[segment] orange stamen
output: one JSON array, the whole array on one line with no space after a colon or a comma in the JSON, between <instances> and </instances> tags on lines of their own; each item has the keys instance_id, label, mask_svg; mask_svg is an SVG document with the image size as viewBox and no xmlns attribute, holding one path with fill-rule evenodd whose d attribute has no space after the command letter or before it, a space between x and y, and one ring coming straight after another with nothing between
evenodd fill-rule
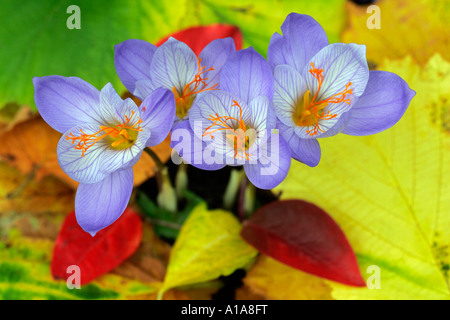
<instances>
[{"instance_id":1,"label":"orange stamen","mask_svg":"<svg viewBox=\"0 0 450 320\"><path fill-rule=\"evenodd\" d=\"M234 158L244 158L248 160L251 155L246 152L248 148L247 146L249 143L249 137L245 135L243 137L241 133L246 131L246 126L244 121L242 117L242 108L236 100L233 100L233 104L230 106L234 107L235 106L239 108L239 119L229 116L219 116L216 112L215 116L210 115L208 120L213 121L211 125L205 129L202 136L210 136L212 140L214 137L213 133L224 130L230 130L233 132L231 134L227 134L226 137L234 142L234 149L235 151ZM239 127L235 129L227 123L230 120L238 121ZM210 130L213 126L221 126L218 129ZM239 150L244 152L244 157L239 154ZM238 133L235 130L243 130Z\"/></svg>"},{"instance_id":2,"label":"orange stamen","mask_svg":"<svg viewBox=\"0 0 450 320\"><path fill-rule=\"evenodd\" d=\"M324 80L323 69L319 69L314 67L314 63L310 63L312 68L308 71L318 80L318 88L315 94L311 100L308 105L303 105L303 109L301 114L298 119L297 123L301 125L309 125L310 120L313 120L314 128L305 132L312 136L318 134L319 131L324 132L319 125L319 120L328 120L337 117L337 114L331 114L330 111L325 112L321 111L330 103L336 104L344 102L350 105L351 99L346 97L354 92L348 88L352 85L352 81L345 85L345 89L338 93L333 95L325 100L316 101ZM304 97L305 103L310 97ZM304 94L309 96L309 90Z\"/></svg>"},{"instance_id":3,"label":"orange stamen","mask_svg":"<svg viewBox=\"0 0 450 320\"><path fill-rule=\"evenodd\" d=\"M114 139L118 138L119 135L122 139L116 140L111 143L111 147L116 147L125 142L129 141L129 134L128 130L135 131L143 131L139 125L143 121L140 119L133 125L128 125L133 117L134 113L133 110L130 117L126 116L125 117L126 122L124 124L120 124L113 127L105 126L100 126L100 130L92 134L88 134L84 133L82 129L80 129L81 134L78 137L70 133L66 136L66 140L71 140L73 145L78 141L74 148L82 151L82 157L84 157L87 150L98 142L105 138L109 136Z\"/></svg>"},{"instance_id":4,"label":"orange stamen","mask_svg":"<svg viewBox=\"0 0 450 320\"><path fill-rule=\"evenodd\" d=\"M215 84L209 88L206 82L209 78L203 78L204 74L215 69L212 66L207 70L205 66L201 67L201 59L197 56L198 64L198 68L197 73L194 78L190 83L186 84L181 93L181 96L175 87L171 90L174 92L176 104L178 109L179 108L183 110L177 110L177 115L186 115L188 110L192 103L194 96L199 93L211 90L218 90L217 85L219 84Z\"/></svg>"}]
</instances>

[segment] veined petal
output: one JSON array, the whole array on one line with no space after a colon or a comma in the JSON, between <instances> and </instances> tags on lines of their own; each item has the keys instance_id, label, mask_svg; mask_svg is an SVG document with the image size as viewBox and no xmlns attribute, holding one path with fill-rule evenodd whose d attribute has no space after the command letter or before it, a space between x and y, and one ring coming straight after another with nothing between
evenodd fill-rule
<instances>
[{"instance_id":1,"label":"veined petal","mask_svg":"<svg viewBox=\"0 0 450 320\"><path fill-rule=\"evenodd\" d=\"M208 69L212 67L215 69L210 71L209 71L204 74L204 78L208 79L204 81L210 87L214 86L214 85L219 83L221 70L224 65L228 59L235 51L235 43L232 37L221 39L217 39L209 43L202 51L199 55L199 57L201 60L201 65Z\"/></svg>"},{"instance_id":2,"label":"veined petal","mask_svg":"<svg viewBox=\"0 0 450 320\"><path fill-rule=\"evenodd\" d=\"M160 144L167 136L172 128L175 117L175 99L172 91L162 88L158 88L151 93L142 103L140 106L142 123L141 126L150 129L151 135L146 144L146 146L154 146Z\"/></svg>"},{"instance_id":3,"label":"veined petal","mask_svg":"<svg viewBox=\"0 0 450 320\"><path fill-rule=\"evenodd\" d=\"M415 91L411 90L406 82L396 74L384 71L371 71L366 89L352 108L352 113L346 127L342 132L346 134L358 136L376 134L391 127L398 122L405 112L411 100L415 96Z\"/></svg>"},{"instance_id":4,"label":"veined petal","mask_svg":"<svg viewBox=\"0 0 450 320\"><path fill-rule=\"evenodd\" d=\"M151 94L155 87L152 82L151 79L143 79L145 80L140 80L136 81L135 86L136 87L132 94L137 97L141 100L144 100L147 96Z\"/></svg>"},{"instance_id":5,"label":"veined petal","mask_svg":"<svg viewBox=\"0 0 450 320\"><path fill-rule=\"evenodd\" d=\"M77 125L84 123L99 123L101 119L97 112L100 102L100 92L93 86L80 78L74 77L52 76L38 77L33 78L33 82L35 90L35 102L40 114L47 123L54 129L62 133Z\"/></svg>"},{"instance_id":6,"label":"veined petal","mask_svg":"<svg viewBox=\"0 0 450 320\"><path fill-rule=\"evenodd\" d=\"M225 166L225 162L223 154L218 153L211 143L207 144L195 135L188 121L186 120L177 123L172 130L170 147L187 163L197 168L204 170L217 170L222 168Z\"/></svg>"},{"instance_id":7,"label":"veined petal","mask_svg":"<svg viewBox=\"0 0 450 320\"><path fill-rule=\"evenodd\" d=\"M225 64L222 69L219 86L221 90L227 91L240 98L248 104L254 98L262 95L268 97L271 101L273 98L273 77L271 69L269 65L265 59L251 47L246 49L234 52Z\"/></svg>"},{"instance_id":8,"label":"veined petal","mask_svg":"<svg viewBox=\"0 0 450 320\"><path fill-rule=\"evenodd\" d=\"M249 123L250 127L254 128L255 130L259 131L267 129L275 129L274 123L277 121L274 118L275 114L271 111L272 106L270 100L265 96L260 96L251 100L249 104L250 116ZM270 123L274 127L269 127Z\"/></svg>"},{"instance_id":9,"label":"veined petal","mask_svg":"<svg viewBox=\"0 0 450 320\"><path fill-rule=\"evenodd\" d=\"M292 158L305 164L311 167L317 166L320 160L321 156L321 151L319 143L316 139L303 139L298 136L295 132L294 128L287 126L280 122L279 121L278 126L280 131L280 135L285 139L288 144L292 154Z\"/></svg>"},{"instance_id":10,"label":"veined petal","mask_svg":"<svg viewBox=\"0 0 450 320\"><path fill-rule=\"evenodd\" d=\"M137 115L131 119L136 121L139 113L139 109L132 99L128 98L129 99L124 100L120 97L110 83L107 83L102 89L100 93L100 103L98 112L101 119L102 125L110 124L123 123L125 116L130 117L132 113Z\"/></svg>"},{"instance_id":11,"label":"veined petal","mask_svg":"<svg viewBox=\"0 0 450 320\"><path fill-rule=\"evenodd\" d=\"M315 100L316 102L320 101L324 101L345 91L347 87L351 90L351 94L346 95L352 102L364 92L369 76L369 71L365 54L367 48L363 45L336 43L324 48L315 55L305 67L302 74L312 95L315 95L319 91ZM325 110L338 115L350 109L352 103L341 102L339 103L329 103ZM323 80L319 90L320 81L311 73L315 70L322 70Z\"/></svg>"},{"instance_id":12,"label":"veined petal","mask_svg":"<svg viewBox=\"0 0 450 320\"><path fill-rule=\"evenodd\" d=\"M58 144L57 150L58 160L59 164L64 172L72 179L81 183L89 184L98 182L105 178L108 174L103 173L100 169L105 151L107 147L102 141L100 141L91 146L85 153L84 158L82 155L82 151L78 149L75 149L79 141L75 139L74 144L66 138L72 136L78 136L82 135L81 130L86 134L94 134L100 130L99 125L93 124L84 124L82 125L76 126L66 131L61 138Z\"/></svg>"},{"instance_id":13,"label":"veined petal","mask_svg":"<svg viewBox=\"0 0 450 320\"><path fill-rule=\"evenodd\" d=\"M154 54L156 50L156 46L143 40L130 39L114 46L115 53L114 56L115 69L121 81L125 86L132 94L136 88L135 83L139 80L148 79L150 74L150 65Z\"/></svg>"},{"instance_id":14,"label":"veined petal","mask_svg":"<svg viewBox=\"0 0 450 320\"><path fill-rule=\"evenodd\" d=\"M131 169L122 170L112 173L103 180L99 182L91 184L87 184L81 183L78 188L75 199L75 212L77 221L81 228L93 236L100 230L110 225L119 218L127 207L133 187L133 170Z\"/></svg>"},{"instance_id":15,"label":"veined petal","mask_svg":"<svg viewBox=\"0 0 450 320\"><path fill-rule=\"evenodd\" d=\"M286 62L293 67L299 72L302 72L307 63L309 62L312 57L329 44L326 34L321 25L314 19L311 16L297 13L291 13L286 18L281 28L283 34L286 38L290 49L288 52L291 56L286 58Z\"/></svg>"},{"instance_id":16,"label":"veined petal","mask_svg":"<svg viewBox=\"0 0 450 320\"><path fill-rule=\"evenodd\" d=\"M275 68L274 75L275 90L274 91L274 106L278 119L287 126L294 126L295 124L293 118L297 103L302 99L304 94L307 90L306 83L300 74L293 68L287 65L280 65Z\"/></svg>"},{"instance_id":17,"label":"veined petal","mask_svg":"<svg viewBox=\"0 0 450 320\"><path fill-rule=\"evenodd\" d=\"M261 189L272 189L282 182L286 177L290 167L291 159L291 153L288 145L284 139L279 135L275 133L271 133L266 144L261 145L258 151L258 160L254 163L244 163L244 170L248 178L252 184Z\"/></svg>"},{"instance_id":18,"label":"veined petal","mask_svg":"<svg viewBox=\"0 0 450 320\"><path fill-rule=\"evenodd\" d=\"M155 88L156 87L163 87L170 90L174 87L181 93L186 85L192 81L197 73L198 69L198 62L197 57L191 49L185 44L173 38L171 38L158 48L155 53L152 60L150 70L150 77Z\"/></svg>"},{"instance_id":19,"label":"veined petal","mask_svg":"<svg viewBox=\"0 0 450 320\"><path fill-rule=\"evenodd\" d=\"M352 108L348 111L343 113L338 117L330 120L319 120L319 124L321 129L325 131L326 132L319 132L316 136L315 134L314 138L325 138L333 136L343 131L347 124L352 114Z\"/></svg>"},{"instance_id":20,"label":"veined petal","mask_svg":"<svg viewBox=\"0 0 450 320\"><path fill-rule=\"evenodd\" d=\"M273 71L277 65L286 65L294 66L293 60L293 56L289 46L288 39L278 33L274 33L271 38L268 48L267 55L267 59Z\"/></svg>"}]
</instances>

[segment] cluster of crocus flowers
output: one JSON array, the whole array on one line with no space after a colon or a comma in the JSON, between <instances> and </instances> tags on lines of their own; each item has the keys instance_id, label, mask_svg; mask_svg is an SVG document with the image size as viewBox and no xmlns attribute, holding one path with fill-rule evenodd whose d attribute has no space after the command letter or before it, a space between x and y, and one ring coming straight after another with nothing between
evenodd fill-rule
<instances>
[{"instance_id":1,"label":"cluster of crocus flowers","mask_svg":"<svg viewBox=\"0 0 450 320\"><path fill-rule=\"evenodd\" d=\"M222 168L226 165L235 166L242 166L248 178L257 188L270 189L276 186L286 177L291 161L290 151L285 141L277 134L273 132L276 124L276 117L271 104L273 97L273 76L269 65L265 59L252 48L248 48L232 54L222 69L219 81L219 90L202 94L193 104L190 114L189 123L180 123L173 129L172 146L185 161L196 167L207 170L216 170Z\"/></svg>"},{"instance_id":2,"label":"cluster of crocus flowers","mask_svg":"<svg viewBox=\"0 0 450 320\"><path fill-rule=\"evenodd\" d=\"M56 130L63 134L57 148L59 164L69 176L80 183L75 200L75 210L78 222L83 229L92 234L114 222L125 211L133 186L133 165L139 160L144 148L158 144L171 132L171 146L185 162L205 170L217 170L227 166L242 166L249 180L258 188L272 189L287 176L292 158L310 166L315 166L319 163L321 155L318 139L338 134L365 135L377 133L391 127L401 118L415 93L400 77L392 73L380 71L369 71L363 45L338 43L329 44L323 28L310 16L291 13L281 27L283 35L275 33L270 42L266 60L252 48L236 51L232 38L214 40L204 48L198 56L183 42L170 38L158 48L146 41L130 39L115 46L115 67L119 77L127 89L143 102L139 107L130 99L122 100L109 83L100 91L81 79L51 76L34 79L36 105L43 118Z\"/></svg>"}]
</instances>

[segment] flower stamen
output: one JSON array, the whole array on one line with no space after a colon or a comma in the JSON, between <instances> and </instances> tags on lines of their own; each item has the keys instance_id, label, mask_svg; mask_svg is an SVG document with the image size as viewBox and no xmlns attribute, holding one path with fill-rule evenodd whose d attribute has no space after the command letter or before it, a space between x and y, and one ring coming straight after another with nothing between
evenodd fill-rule
<instances>
[{"instance_id":1,"label":"flower stamen","mask_svg":"<svg viewBox=\"0 0 450 320\"><path fill-rule=\"evenodd\" d=\"M84 157L87 150L103 139L108 137L112 138L111 145L115 149L124 143L128 143L123 149L132 145L135 141L137 137L137 132L143 131L139 125L143 121L139 118L135 124L129 125L134 115L134 111L133 110L130 117L125 115L125 123L114 126L100 126L100 130L92 134L87 134L80 128L80 135L76 136L72 133L66 134L66 139L71 141L73 144L77 143L74 148L82 151L82 157Z\"/></svg>"},{"instance_id":2,"label":"flower stamen","mask_svg":"<svg viewBox=\"0 0 450 320\"><path fill-rule=\"evenodd\" d=\"M214 116L210 114L208 120L212 121L211 125L205 129L202 136L209 136L214 140L214 133L220 131L224 130L231 131L231 133L226 134L226 138L230 140L233 144L234 152L234 158L242 158L248 160L251 155L246 152L250 146L250 140L249 136L245 134L247 128L243 119L243 113L242 108L236 100L233 101L232 107L239 107L239 119L229 116L219 116L217 112ZM238 127L234 128L227 123L230 120L238 122ZM213 130L210 129L215 126L221 127ZM241 156L240 152L244 152L244 156Z\"/></svg>"},{"instance_id":3,"label":"flower stamen","mask_svg":"<svg viewBox=\"0 0 450 320\"><path fill-rule=\"evenodd\" d=\"M195 95L204 92L211 90L218 90L217 83L210 87L206 82L209 78L203 78L204 74L215 69L212 66L207 70L205 66L201 67L201 59L197 56L198 64L198 68L197 73L192 81L185 85L181 94L178 91L174 86L172 89L173 94L174 92L177 110L175 111L180 118L184 118L189 110L193 102Z\"/></svg>"},{"instance_id":4,"label":"flower stamen","mask_svg":"<svg viewBox=\"0 0 450 320\"><path fill-rule=\"evenodd\" d=\"M318 82L318 88L314 96L310 100L310 92L308 89L303 97L303 99L296 107L296 111L293 117L296 124L300 126L315 126L310 130L305 131L312 136L316 135L319 131L323 132L325 131L319 127L319 120L329 120L337 117L339 114L331 114L329 110L326 113L323 109L331 103L335 104L344 102L350 105L351 99L346 97L354 92L353 90L348 88L353 84L350 82L345 85L345 89L335 94L324 100L316 101L321 89L324 80L323 69L314 68L314 63L311 62L311 68L309 71Z\"/></svg>"}]
</instances>

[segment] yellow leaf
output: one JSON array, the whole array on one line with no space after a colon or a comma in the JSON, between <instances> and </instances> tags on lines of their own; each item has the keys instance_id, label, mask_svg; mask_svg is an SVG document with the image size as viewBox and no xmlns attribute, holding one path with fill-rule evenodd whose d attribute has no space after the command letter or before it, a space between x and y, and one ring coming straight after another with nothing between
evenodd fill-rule
<instances>
[{"instance_id":1,"label":"yellow leaf","mask_svg":"<svg viewBox=\"0 0 450 320\"><path fill-rule=\"evenodd\" d=\"M377 64L382 62L384 58L402 58L409 55L421 65L425 65L430 57L437 52L441 53L446 59L450 61L450 41L448 41L448 20L450 16L450 6L448 1L434 0L398 0L394 1L380 0L375 4L379 7L380 17L380 29L369 29L366 22L375 12L367 13L367 6L360 6L347 1L347 12L349 19L348 27L343 33L342 38L343 42L351 43L351 42L367 44L367 58Z\"/></svg>"},{"instance_id":2,"label":"yellow leaf","mask_svg":"<svg viewBox=\"0 0 450 320\"><path fill-rule=\"evenodd\" d=\"M274 299L287 300L319 300L331 299L331 288L324 279L311 275L290 267L266 256L261 255L243 280L244 284L249 288L251 292L270 300Z\"/></svg>"},{"instance_id":3,"label":"yellow leaf","mask_svg":"<svg viewBox=\"0 0 450 320\"><path fill-rule=\"evenodd\" d=\"M364 137L354 137L341 134L331 138L321 139L322 157L319 167L309 168L295 161L287 178L279 187L283 198L301 198L321 206L337 221L344 231L356 253L362 274L367 278L375 274L366 268L374 264L380 268L380 289L354 288L332 283L334 297L346 299L450 299L449 275L450 215L450 97L450 64L436 54L422 70L410 57L397 61L385 61L381 68L399 74L417 93L405 115L393 128L376 135Z\"/></svg>"},{"instance_id":4,"label":"yellow leaf","mask_svg":"<svg viewBox=\"0 0 450 320\"><path fill-rule=\"evenodd\" d=\"M237 269L246 266L255 256L258 253L240 237L241 225L231 213L223 210L216 210L208 211L206 206L203 202L195 208L189 216L182 228L172 250L163 287L161 293L171 288L209 281L217 278L222 275L227 276Z\"/></svg>"}]
</instances>

